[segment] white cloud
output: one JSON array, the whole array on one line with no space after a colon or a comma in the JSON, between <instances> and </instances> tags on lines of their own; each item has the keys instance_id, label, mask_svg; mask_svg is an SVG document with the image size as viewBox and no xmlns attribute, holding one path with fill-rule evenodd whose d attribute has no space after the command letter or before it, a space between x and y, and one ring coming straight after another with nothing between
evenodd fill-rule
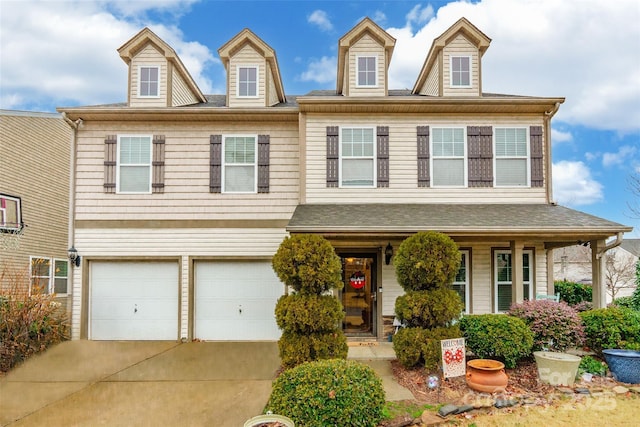
<instances>
[{"instance_id":1,"label":"white cloud","mask_svg":"<svg viewBox=\"0 0 640 427\"><path fill-rule=\"evenodd\" d=\"M626 145L621 147L617 152L605 152L602 157L602 163L604 167L608 167L616 165L620 165L624 163L627 159L632 158L637 151L637 147L627 146Z\"/></svg>"},{"instance_id":2,"label":"white cloud","mask_svg":"<svg viewBox=\"0 0 640 427\"><path fill-rule=\"evenodd\" d=\"M322 84L330 82L335 82L337 66L337 62L335 57L330 57L324 56L318 60L313 60L308 66L306 71L301 74L300 79L302 81L311 81Z\"/></svg>"},{"instance_id":3,"label":"white cloud","mask_svg":"<svg viewBox=\"0 0 640 427\"><path fill-rule=\"evenodd\" d=\"M379 25L383 25L387 22L387 17L385 13L381 11L378 10L374 12L373 16L369 17L377 24Z\"/></svg>"},{"instance_id":4,"label":"white cloud","mask_svg":"<svg viewBox=\"0 0 640 427\"><path fill-rule=\"evenodd\" d=\"M316 10L310 14L308 18L308 22L314 24L319 27L323 31L329 31L333 30L333 26L326 12L322 10Z\"/></svg>"},{"instance_id":5,"label":"white cloud","mask_svg":"<svg viewBox=\"0 0 640 427\"><path fill-rule=\"evenodd\" d=\"M591 175L591 171L583 162L567 161L561 161L553 164L552 170L553 178L553 191L554 197L559 204L571 206L588 205L603 201L603 185L594 179Z\"/></svg>"},{"instance_id":6,"label":"white cloud","mask_svg":"<svg viewBox=\"0 0 640 427\"><path fill-rule=\"evenodd\" d=\"M434 12L433 7L429 4L423 8L418 4L406 15L407 25L416 24L423 24L425 23L434 16Z\"/></svg>"},{"instance_id":7,"label":"white cloud","mask_svg":"<svg viewBox=\"0 0 640 427\"><path fill-rule=\"evenodd\" d=\"M554 128L551 129L551 134L552 142L555 143L569 142L573 141L573 136L570 131L565 132Z\"/></svg>"},{"instance_id":8,"label":"white cloud","mask_svg":"<svg viewBox=\"0 0 640 427\"><path fill-rule=\"evenodd\" d=\"M621 0L606 2L599 0L562 1L551 0L525 1L501 0L486 0L471 2L461 0L441 7L434 18L415 31L410 28L414 19L420 19L424 10L414 8L407 16L408 22L404 28L390 28L386 30L398 40L390 68L389 84L391 88L412 88L433 40L462 16L467 18L493 41L483 57L483 91L488 92L538 96L567 97L555 120L596 129L614 129L624 132L637 132L640 127L640 10L636 0Z\"/></svg>"}]
</instances>

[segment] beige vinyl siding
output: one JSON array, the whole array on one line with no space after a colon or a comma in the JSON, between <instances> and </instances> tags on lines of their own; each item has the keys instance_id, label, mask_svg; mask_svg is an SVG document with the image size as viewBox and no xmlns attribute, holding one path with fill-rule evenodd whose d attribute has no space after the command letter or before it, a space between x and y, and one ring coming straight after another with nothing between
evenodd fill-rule
<instances>
[{"instance_id":1,"label":"beige vinyl siding","mask_svg":"<svg viewBox=\"0 0 640 427\"><path fill-rule=\"evenodd\" d=\"M273 74L270 67L267 67L266 70L268 78L268 101L267 106L271 106L275 105L279 103L278 95L274 78Z\"/></svg>"},{"instance_id":2,"label":"beige vinyl siding","mask_svg":"<svg viewBox=\"0 0 640 427\"><path fill-rule=\"evenodd\" d=\"M385 80L386 65L385 64L385 52L383 47L374 39L370 35L366 34L349 49L349 96L382 96L386 95ZM377 83L376 87L357 87L357 58L361 56L375 56L377 69Z\"/></svg>"},{"instance_id":3,"label":"beige vinyl siding","mask_svg":"<svg viewBox=\"0 0 640 427\"><path fill-rule=\"evenodd\" d=\"M382 264L382 283L383 288L382 299L382 316L395 316L395 302L397 297L403 295L404 291L400 285L398 284L395 272L395 268L392 261L389 265ZM398 244L394 244L395 251L397 250Z\"/></svg>"},{"instance_id":4,"label":"beige vinyl siding","mask_svg":"<svg viewBox=\"0 0 640 427\"><path fill-rule=\"evenodd\" d=\"M417 148L416 125L427 125L431 127L444 126L482 126L498 124L502 126L521 126L542 125L542 119L537 117L507 118L470 117L462 121L453 119L447 120L439 117L390 115L375 117L359 115L351 115L347 120L339 116L321 115L307 115L306 125L306 180L305 195L307 203L396 203L400 200L417 203L546 203L546 192L544 187L530 188L417 188ZM389 188L326 188L326 126L389 126Z\"/></svg>"},{"instance_id":5,"label":"beige vinyl siding","mask_svg":"<svg viewBox=\"0 0 640 427\"><path fill-rule=\"evenodd\" d=\"M480 66L478 49L461 34L459 34L456 38L446 45L443 51L443 73L442 80L444 96L480 96L480 87L479 72ZM461 88L451 87L450 60L451 56L471 56L471 61L470 65L471 69L471 88Z\"/></svg>"},{"instance_id":6,"label":"beige vinyl siding","mask_svg":"<svg viewBox=\"0 0 640 427\"><path fill-rule=\"evenodd\" d=\"M190 269L190 256L205 259L219 259L232 257L268 259L273 256L286 234L285 229L263 228L242 229L236 228L217 228L213 229L77 229L76 234L76 246L86 261L96 260L167 259L181 259L180 305L181 309L180 324L180 336L185 339L188 335L189 309L189 289L190 277L194 274ZM82 270L78 268L74 277L72 339L80 339L82 294L83 290L82 279Z\"/></svg>"},{"instance_id":7,"label":"beige vinyl siding","mask_svg":"<svg viewBox=\"0 0 640 427\"><path fill-rule=\"evenodd\" d=\"M167 60L161 53L150 44L149 44L139 52L132 60L130 64L130 73L131 77L130 92L130 107L162 107L167 106ZM139 69L142 65L150 67L155 66L159 67L159 96L150 98L142 98L138 96L139 86Z\"/></svg>"},{"instance_id":8,"label":"beige vinyl siding","mask_svg":"<svg viewBox=\"0 0 640 427\"><path fill-rule=\"evenodd\" d=\"M232 56L229 62L229 107L246 107L265 106L265 85L266 79L265 77L266 63L263 57L249 44L245 44L241 49ZM238 97L237 85L238 83L238 67L246 67L250 67L257 66L258 97Z\"/></svg>"},{"instance_id":9,"label":"beige vinyl siding","mask_svg":"<svg viewBox=\"0 0 640 427\"><path fill-rule=\"evenodd\" d=\"M171 123L127 123L116 126L108 123L86 123L80 133L77 166L77 182L76 219L80 221L87 220L194 220L248 219L289 219L298 202L299 192L299 155L297 122L261 123L216 122L208 124L200 123L180 123L180 128ZM104 137L110 134L149 134L165 136L165 185L163 194L106 194L103 190ZM270 135L270 181L269 194L213 194L209 192L210 134L266 134Z\"/></svg>"},{"instance_id":10,"label":"beige vinyl siding","mask_svg":"<svg viewBox=\"0 0 640 427\"><path fill-rule=\"evenodd\" d=\"M171 106L181 106L194 104L199 102L195 95L191 91L185 81L177 70L173 67L172 74L172 92L171 90L172 97Z\"/></svg>"},{"instance_id":11,"label":"beige vinyl siding","mask_svg":"<svg viewBox=\"0 0 640 427\"><path fill-rule=\"evenodd\" d=\"M421 95L435 96L439 96L439 69L438 62L435 62L431 70L430 70L424 85L420 92Z\"/></svg>"}]
</instances>

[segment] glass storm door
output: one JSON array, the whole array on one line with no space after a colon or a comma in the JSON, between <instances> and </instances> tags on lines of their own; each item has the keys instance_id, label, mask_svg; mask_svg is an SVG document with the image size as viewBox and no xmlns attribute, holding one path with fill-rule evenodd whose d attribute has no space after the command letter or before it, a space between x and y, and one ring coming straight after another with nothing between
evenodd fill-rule
<instances>
[{"instance_id":1,"label":"glass storm door","mask_svg":"<svg viewBox=\"0 0 640 427\"><path fill-rule=\"evenodd\" d=\"M349 336L372 336L375 334L376 304L376 273L375 258L372 256L361 256L342 256L343 270L343 280L344 286L341 292L341 299L345 313L345 318L343 323L345 334Z\"/></svg>"}]
</instances>

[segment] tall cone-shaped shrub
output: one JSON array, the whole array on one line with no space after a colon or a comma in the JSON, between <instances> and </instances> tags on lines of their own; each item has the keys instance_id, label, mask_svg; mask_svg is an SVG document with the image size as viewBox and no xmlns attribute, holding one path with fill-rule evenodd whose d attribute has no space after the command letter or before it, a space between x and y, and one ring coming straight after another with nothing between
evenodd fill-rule
<instances>
[{"instance_id":1,"label":"tall cone-shaped shrub","mask_svg":"<svg viewBox=\"0 0 640 427\"><path fill-rule=\"evenodd\" d=\"M459 326L452 324L460 315L465 306L451 286L460 267L461 257L458 247L452 239L441 233L431 231L418 233L401 242L394 260L395 270L398 282L406 293L396 299L395 314L406 327L400 329L393 339L394 349L400 362L405 366L412 367L422 363L428 371L435 369L441 359L440 348L440 340L461 337Z\"/></svg>"},{"instance_id":2,"label":"tall cone-shaped shrub","mask_svg":"<svg viewBox=\"0 0 640 427\"><path fill-rule=\"evenodd\" d=\"M292 293L281 297L277 302L275 312L277 324L283 333L278 343L281 360L284 368L290 368L309 361L324 359L346 358L348 349L345 336L340 328L344 313L341 303L334 297L325 293L342 287L341 262L330 243L321 236L298 234L284 239L272 260L273 269L282 282L292 289Z\"/></svg>"}]
</instances>

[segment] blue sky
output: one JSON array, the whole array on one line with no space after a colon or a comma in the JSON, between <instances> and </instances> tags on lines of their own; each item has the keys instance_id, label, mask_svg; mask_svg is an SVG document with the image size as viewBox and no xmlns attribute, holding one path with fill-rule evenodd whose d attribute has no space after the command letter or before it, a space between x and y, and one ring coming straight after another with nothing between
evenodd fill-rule
<instances>
[{"instance_id":1,"label":"blue sky","mask_svg":"<svg viewBox=\"0 0 640 427\"><path fill-rule=\"evenodd\" d=\"M560 204L636 228L629 237L640 237L640 219L634 217L628 205L640 205L640 195L633 195L628 181L632 174L640 175L640 4L637 0L493 0L471 1L208 1L186 0L70 1L0 0L0 105L2 109L54 111L56 107L102 104L126 100L127 67L115 51L146 25L175 49L204 93L224 93L225 75L216 51L243 28L249 28L276 50L286 93L292 95L308 93L312 89L335 89L337 40L365 16L369 17L397 39L389 73L390 88L412 88L433 39L463 15L493 40L483 59L483 88L485 92L567 98L552 122L554 197Z\"/></svg>"}]
</instances>

